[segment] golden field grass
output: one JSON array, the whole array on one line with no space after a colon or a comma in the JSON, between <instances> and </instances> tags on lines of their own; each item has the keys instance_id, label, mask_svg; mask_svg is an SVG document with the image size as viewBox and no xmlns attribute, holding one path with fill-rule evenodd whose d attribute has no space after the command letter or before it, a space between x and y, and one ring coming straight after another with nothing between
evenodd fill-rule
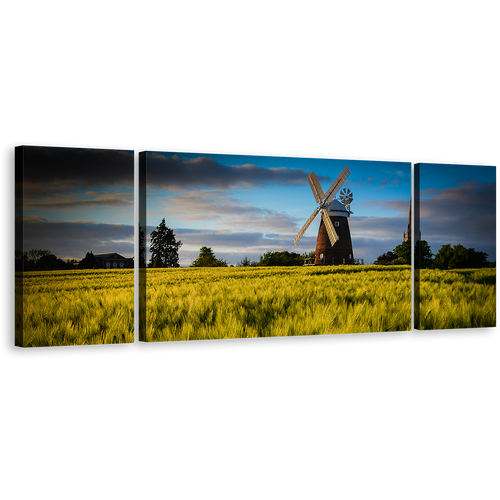
<instances>
[{"instance_id":1,"label":"golden field grass","mask_svg":"<svg viewBox=\"0 0 500 500\"><path fill-rule=\"evenodd\" d=\"M306 335L410 330L411 317L410 266L340 266L336 267L271 267L147 269L146 306L146 328L141 331L141 340L162 341ZM16 328L24 326L24 347L121 343L134 341L134 305L133 270L84 270L29 272L24 274L24 296L16 293L16 301L23 300L23 318L16 316ZM496 269L485 269L442 271L421 270L421 287L420 324L415 326L426 330L491 327L496 325Z\"/></svg>"}]
</instances>

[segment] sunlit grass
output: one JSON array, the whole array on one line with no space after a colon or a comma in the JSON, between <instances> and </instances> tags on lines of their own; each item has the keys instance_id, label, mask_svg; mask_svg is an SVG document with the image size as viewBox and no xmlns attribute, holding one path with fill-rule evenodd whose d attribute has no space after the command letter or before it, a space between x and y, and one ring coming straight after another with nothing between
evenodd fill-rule
<instances>
[{"instance_id":1,"label":"sunlit grass","mask_svg":"<svg viewBox=\"0 0 500 500\"><path fill-rule=\"evenodd\" d=\"M484 268L486 269L445 270L420 270L420 329L427 330L492 327L496 326L496 268Z\"/></svg>"},{"instance_id":2,"label":"sunlit grass","mask_svg":"<svg viewBox=\"0 0 500 500\"><path fill-rule=\"evenodd\" d=\"M147 320L144 340L158 341L308 335L409 330L411 314L410 271L409 266L342 266L334 267L147 269ZM86 271L57 271L25 273L23 302L24 346L74 345L134 342L133 270L90 270ZM496 269L446 271L421 270L421 300L420 329L478 328L496 326ZM16 326L22 320L16 317Z\"/></svg>"},{"instance_id":3,"label":"sunlit grass","mask_svg":"<svg viewBox=\"0 0 500 500\"><path fill-rule=\"evenodd\" d=\"M78 271L53 271L24 273L23 317L24 347L121 343L134 342L134 270L80 270Z\"/></svg>"},{"instance_id":4,"label":"sunlit grass","mask_svg":"<svg viewBox=\"0 0 500 500\"><path fill-rule=\"evenodd\" d=\"M146 295L146 334L141 333L141 340L152 341L186 340L332 334L341 333L395 331L411 329L411 272L409 266L394 266L390 268L378 266L340 266L336 267L283 267L170 269L148 269Z\"/></svg>"}]
</instances>

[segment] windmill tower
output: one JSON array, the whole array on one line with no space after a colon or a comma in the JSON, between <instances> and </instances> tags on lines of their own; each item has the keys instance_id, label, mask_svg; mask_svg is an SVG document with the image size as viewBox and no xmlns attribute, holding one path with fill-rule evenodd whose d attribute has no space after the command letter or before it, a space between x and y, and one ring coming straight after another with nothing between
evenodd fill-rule
<instances>
[{"instance_id":1,"label":"windmill tower","mask_svg":"<svg viewBox=\"0 0 500 500\"><path fill-rule=\"evenodd\" d=\"M319 205L311 215L297 235L294 240L295 246L299 242L303 235L318 213L321 212L322 219L320 223L315 254L315 265L323 264L328 265L353 264L354 259L348 219L351 213L350 206L353 196L350 190L345 188L341 190L338 201L336 196L350 173L347 165L325 194L314 172L307 177L315 199Z\"/></svg>"}]
</instances>

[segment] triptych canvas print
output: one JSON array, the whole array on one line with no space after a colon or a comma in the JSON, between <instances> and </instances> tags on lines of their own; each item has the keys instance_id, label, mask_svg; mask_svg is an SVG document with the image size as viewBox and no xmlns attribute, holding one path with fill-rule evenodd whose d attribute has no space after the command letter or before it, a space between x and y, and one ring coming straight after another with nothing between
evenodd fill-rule
<instances>
[{"instance_id":1,"label":"triptych canvas print","mask_svg":"<svg viewBox=\"0 0 500 500\"><path fill-rule=\"evenodd\" d=\"M138 267L139 341L149 342L356 333L491 327L496 326L496 167L415 163L403 162L322 159L148 151L139 153L138 239L134 241L134 151L19 146L16 151L16 345L24 347L118 343L134 342L134 267ZM138 249L138 261L134 260L134 244Z\"/></svg>"}]
</instances>

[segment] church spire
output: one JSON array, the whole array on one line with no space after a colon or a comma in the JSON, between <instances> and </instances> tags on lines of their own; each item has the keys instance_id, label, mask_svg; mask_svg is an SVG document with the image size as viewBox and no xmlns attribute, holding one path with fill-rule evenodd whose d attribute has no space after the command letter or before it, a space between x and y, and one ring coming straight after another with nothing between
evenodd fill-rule
<instances>
[{"instance_id":1,"label":"church spire","mask_svg":"<svg viewBox=\"0 0 500 500\"><path fill-rule=\"evenodd\" d=\"M411 199L410 201L409 213L408 220L408 224L407 231L408 232L404 233L404 241L406 241L409 239L411 239Z\"/></svg>"}]
</instances>

